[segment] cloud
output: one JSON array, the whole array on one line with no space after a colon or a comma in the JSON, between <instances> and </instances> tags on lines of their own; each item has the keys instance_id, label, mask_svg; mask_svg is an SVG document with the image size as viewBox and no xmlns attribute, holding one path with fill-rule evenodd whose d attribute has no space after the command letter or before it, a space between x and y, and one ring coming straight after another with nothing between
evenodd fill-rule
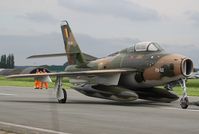
<instances>
[{"instance_id":1,"label":"cloud","mask_svg":"<svg viewBox=\"0 0 199 134\"><path fill-rule=\"evenodd\" d=\"M0 55L5 54L13 53L15 57L16 65L40 65L47 64L51 65L53 64L57 64L61 65L67 61L66 57L49 58L29 60L26 60L26 57L36 54L62 53L64 52L64 46L62 37L61 33L55 33L51 34L45 34L41 36L14 36L8 35L4 36L0 35ZM75 36L79 45L81 50L86 53L90 54L97 57L103 57L120 50L131 46L135 43L140 42L140 40L135 38L95 38L91 36L84 34L75 34ZM189 57L192 58L196 67L199 67L198 56L199 46L195 44L180 45L178 44L160 44L167 52L172 53L179 53Z\"/></svg>"},{"instance_id":2,"label":"cloud","mask_svg":"<svg viewBox=\"0 0 199 134\"><path fill-rule=\"evenodd\" d=\"M13 53L15 55L16 65L33 65L33 63L37 63L38 65L47 64L62 64L66 62L66 57L59 57L55 59L53 58L42 59L30 60L26 60L26 57L36 54L60 53L62 53L65 51L63 42L62 35L57 33L52 33L54 34L46 34L39 36L22 36L0 35L0 55L5 54ZM104 38L98 39L88 35L82 34L76 34L76 38L82 51L86 53L90 54L94 56L101 57L105 56L109 54L125 48L130 46L134 43L139 41L138 39L122 38L121 39L117 38Z\"/></svg>"},{"instance_id":3,"label":"cloud","mask_svg":"<svg viewBox=\"0 0 199 134\"><path fill-rule=\"evenodd\" d=\"M161 18L158 13L158 12L152 9L146 8L141 6L137 4L132 2L128 2L127 0L118 0L120 1L112 0L70 0L58 0L59 4L64 7L67 8L78 11L83 12L84 12L96 15L96 14L107 15L117 18L117 17L124 18L128 19L132 21L150 21L157 20L161 19Z\"/></svg>"},{"instance_id":4,"label":"cloud","mask_svg":"<svg viewBox=\"0 0 199 134\"><path fill-rule=\"evenodd\" d=\"M195 24L199 24L199 12L197 11L188 11L184 13L186 14L184 15L188 16L189 19Z\"/></svg>"},{"instance_id":5,"label":"cloud","mask_svg":"<svg viewBox=\"0 0 199 134\"><path fill-rule=\"evenodd\" d=\"M23 18L31 21L41 23L39 22L47 23L45 22L49 23L53 23L57 21L53 16L45 12L35 12L31 13L26 13L25 15L21 16L19 16Z\"/></svg>"},{"instance_id":6,"label":"cloud","mask_svg":"<svg viewBox=\"0 0 199 134\"><path fill-rule=\"evenodd\" d=\"M199 46L196 44L187 44L181 45L177 44L179 45L173 44L163 44L164 47L167 52L172 53L178 53L186 56L192 59L194 63L195 67L197 67L198 69L199 65L198 54L199 50Z\"/></svg>"},{"instance_id":7,"label":"cloud","mask_svg":"<svg viewBox=\"0 0 199 134\"><path fill-rule=\"evenodd\" d=\"M133 44L139 42L140 42L140 40L135 38L97 38L84 34L77 34L76 39L77 37L77 40L80 45L81 49L85 52L93 55L98 57L102 57L110 54L111 53L118 51L125 48L129 47ZM95 51L98 50L100 51Z\"/></svg>"},{"instance_id":8,"label":"cloud","mask_svg":"<svg viewBox=\"0 0 199 134\"><path fill-rule=\"evenodd\" d=\"M49 58L41 59L30 60L26 60L26 57L36 54L62 53L64 52L64 46L62 36L60 31L59 35L58 33L46 34L39 36L22 36L0 35L0 55L5 54L13 53L15 56L16 65L34 65L32 64L39 65L47 64L51 65L53 64L57 64L61 65L67 61L66 57ZM140 40L135 38L97 38L84 34L75 34L75 36L79 45L81 50L86 53L90 54L97 57L103 57L120 50L131 46L135 43L140 42ZM199 66L198 57L198 53L199 49L198 45L194 44L181 45L171 44L160 44L167 52L172 53L179 53L187 56L193 59L194 63L197 67Z\"/></svg>"},{"instance_id":9,"label":"cloud","mask_svg":"<svg viewBox=\"0 0 199 134\"><path fill-rule=\"evenodd\" d=\"M37 36L29 35L31 36L15 35L0 35L0 55L5 54L13 53L15 57L16 66L17 65L33 65L34 63L39 64L53 64L55 59L44 59L30 60L26 60L26 57L30 56L30 55L46 53L51 53L64 52L63 42L62 41L61 34L44 34L46 35ZM66 60L66 58L64 56L65 60L63 60L60 58L62 60L58 61L55 61L55 64L61 64L65 62Z\"/></svg>"}]
</instances>

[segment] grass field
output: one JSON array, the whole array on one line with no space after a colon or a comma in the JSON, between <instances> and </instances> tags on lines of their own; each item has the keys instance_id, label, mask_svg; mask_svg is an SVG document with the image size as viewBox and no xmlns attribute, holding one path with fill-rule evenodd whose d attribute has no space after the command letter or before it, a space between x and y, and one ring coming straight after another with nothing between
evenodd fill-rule
<instances>
[{"instance_id":1,"label":"grass field","mask_svg":"<svg viewBox=\"0 0 199 134\"><path fill-rule=\"evenodd\" d=\"M6 79L5 77L1 76L0 77L0 86L10 86L25 87L34 87L34 79L32 78L22 78L18 79L20 78L14 79ZM71 84L70 84L68 79L66 78L63 79L63 85L65 89L70 88ZM54 88L55 78L53 77L51 78L53 82L49 83L49 88Z\"/></svg>"},{"instance_id":2,"label":"grass field","mask_svg":"<svg viewBox=\"0 0 199 134\"><path fill-rule=\"evenodd\" d=\"M191 96L199 96L199 79L189 79L187 83L187 87L188 95ZM178 94L178 95L182 95L182 88L179 86L178 86L174 88L174 92Z\"/></svg>"},{"instance_id":3,"label":"grass field","mask_svg":"<svg viewBox=\"0 0 199 134\"><path fill-rule=\"evenodd\" d=\"M5 77L1 76L0 77L0 86L10 86L27 87L34 87L34 81L32 78L28 78L12 79L6 79ZM191 96L199 96L199 79L189 79L187 83L188 95ZM70 88L71 84L70 84L68 79L66 78L64 78L64 82L63 83L65 89ZM174 88L174 92L178 94L178 95L182 95L182 88L179 86L178 86ZM53 83L49 83L49 87L52 88L54 88L54 84L55 78L52 78Z\"/></svg>"}]
</instances>

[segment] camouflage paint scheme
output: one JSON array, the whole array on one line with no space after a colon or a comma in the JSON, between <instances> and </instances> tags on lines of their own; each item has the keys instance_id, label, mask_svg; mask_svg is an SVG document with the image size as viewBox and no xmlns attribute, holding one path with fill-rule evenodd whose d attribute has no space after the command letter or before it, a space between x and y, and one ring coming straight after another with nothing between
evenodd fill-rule
<instances>
[{"instance_id":1,"label":"camouflage paint scheme","mask_svg":"<svg viewBox=\"0 0 199 134\"><path fill-rule=\"evenodd\" d=\"M68 63L71 64L75 64L82 65L84 62L85 61L78 45L74 37L73 33L72 33L70 28L69 25L63 25L61 26L63 38L64 39L65 49L68 59Z\"/></svg>"},{"instance_id":2,"label":"camouflage paint scheme","mask_svg":"<svg viewBox=\"0 0 199 134\"><path fill-rule=\"evenodd\" d=\"M64 72L51 73L45 74L25 74L8 76L8 78L14 78L31 77L44 79L50 76L56 76L55 89L57 92L57 98L60 103L66 103L66 91L62 87L62 77L70 77L74 79L73 81L74 85L73 89L74 89L88 96L119 101L131 101L135 100L139 98L142 99L166 102L176 101L179 97L170 91L170 87L176 83L182 80L184 93L182 101L182 108L187 108L188 102L186 91L186 87L184 78L186 78L190 76L193 70L193 65L192 60L182 55L166 53L157 43L153 42L142 42L135 44L130 47L109 55L107 57L96 59L92 56L82 53L77 43L69 25L65 20L61 26L65 49L68 60L68 65ZM30 57L50 57L64 55L62 54L35 55ZM164 86L167 88L160 88L160 86ZM94 59L91 61L86 59Z\"/></svg>"},{"instance_id":3,"label":"camouflage paint scheme","mask_svg":"<svg viewBox=\"0 0 199 134\"><path fill-rule=\"evenodd\" d=\"M192 72L193 68L193 64L191 60L183 55L175 54L169 54L164 51L157 43L153 42L143 42L135 44L129 48L127 48L112 54L106 57L95 60L89 62L85 60L70 28L68 23L66 21L61 27L63 38L68 59L69 66L64 70L67 72L93 70L123 69L133 69L137 71L118 73L119 76L112 76L119 79L118 80L117 84L105 84L98 81L103 80L108 81L113 77L108 75L100 75L91 77L83 76L76 76L77 79L83 79L88 81L84 84L77 86L72 87L82 93L88 96L114 100L119 101L130 101L135 100L139 98L166 102L170 102L178 99L178 96L171 92L163 88L155 88L158 86L163 86L171 82L179 80L179 79L188 77ZM99 78L101 79L96 79L96 77Z\"/></svg>"}]
</instances>

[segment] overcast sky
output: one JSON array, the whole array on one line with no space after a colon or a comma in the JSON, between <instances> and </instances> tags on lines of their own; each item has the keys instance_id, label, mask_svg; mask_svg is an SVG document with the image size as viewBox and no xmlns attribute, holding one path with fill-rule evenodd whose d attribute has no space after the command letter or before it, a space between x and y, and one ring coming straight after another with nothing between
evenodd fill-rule
<instances>
[{"instance_id":1,"label":"overcast sky","mask_svg":"<svg viewBox=\"0 0 199 134\"><path fill-rule=\"evenodd\" d=\"M106 55L110 53L130 46L134 43L141 41L153 41L157 42L169 51L184 54L192 58L197 66L199 65L198 55L199 49L199 0L169 0L165 1L157 0L13 0L0 0L0 55L5 54L14 53L15 57L16 65L29 65L52 64L62 64L66 61L66 57L59 58L32 60L24 59L30 55L36 54L64 52L64 48L60 28L60 20L68 20L80 46L83 51L98 57Z\"/></svg>"}]
</instances>

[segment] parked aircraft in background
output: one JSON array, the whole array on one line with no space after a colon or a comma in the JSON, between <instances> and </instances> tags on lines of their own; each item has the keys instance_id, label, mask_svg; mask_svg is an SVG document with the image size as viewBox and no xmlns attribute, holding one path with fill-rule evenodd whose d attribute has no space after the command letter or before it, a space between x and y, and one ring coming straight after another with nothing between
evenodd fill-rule
<instances>
[{"instance_id":1,"label":"parked aircraft in background","mask_svg":"<svg viewBox=\"0 0 199 134\"><path fill-rule=\"evenodd\" d=\"M183 109L187 108L189 103L186 88L186 84L185 79L189 77L192 73L193 69L193 65L192 60L183 55L166 53L162 47L158 43L152 42L142 42L135 44L130 47L109 55L106 57L97 59L91 56L90 60L86 60L85 55L81 51L70 28L68 23L65 20L61 26L61 27L65 48L66 54L57 54L41 55L32 56L32 58L45 57L59 56L67 54L68 64L64 72L53 73L43 74L24 74L14 75L8 76L8 78L37 77L42 81L47 80L49 76L56 76L55 89L57 93L57 98L59 103L65 103L67 99L67 95L66 91L62 86L62 77L70 77L77 80L75 85L72 88L88 96L118 101L133 101L139 99L151 100L155 101L166 102L171 102L177 100L179 97L171 91L169 90L173 88L174 83L180 83L182 87L183 91L183 95L180 101L180 104ZM95 50L98 51L103 51L103 49L109 49L107 43L107 48L103 48L102 50ZM160 86L166 87L161 89Z\"/></svg>"},{"instance_id":2,"label":"parked aircraft in background","mask_svg":"<svg viewBox=\"0 0 199 134\"><path fill-rule=\"evenodd\" d=\"M195 72L188 78L191 79L199 79L199 72Z\"/></svg>"}]
</instances>

